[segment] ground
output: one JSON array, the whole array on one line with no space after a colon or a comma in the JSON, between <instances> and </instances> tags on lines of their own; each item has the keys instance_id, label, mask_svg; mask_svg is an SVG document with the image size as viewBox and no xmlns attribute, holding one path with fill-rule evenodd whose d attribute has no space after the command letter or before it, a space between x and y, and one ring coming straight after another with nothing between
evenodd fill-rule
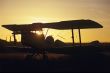
<instances>
[{"instance_id":1,"label":"ground","mask_svg":"<svg viewBox=\"0 0 110 73\"><path fill-rule=\"evenodd\" d=\"M109 51L107 52L103 50L89 50L92 48L87 48L86 50L83 48L78 49L77 51L75 50L73 54L58 54L48 53L48 59L43 60L38 57L35 56L34 58L24 59L26 55L22 54L13 53L15 54L10 53L11 55L8 54L8 58L5 58L7 57L7 53L3 53L1 54L2 56L1 55L2 58L0 58L0 71L3 72L110 72L110 60ZM13 58L10 57L13 56ZM3 56L3 55L4 54L4 58Z\"/></svg>"}]
</instances>

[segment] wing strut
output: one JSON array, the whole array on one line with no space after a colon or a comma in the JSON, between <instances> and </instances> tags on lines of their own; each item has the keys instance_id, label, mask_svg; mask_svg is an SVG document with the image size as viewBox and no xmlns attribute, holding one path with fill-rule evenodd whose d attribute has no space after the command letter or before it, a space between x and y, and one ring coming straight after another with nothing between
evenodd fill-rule
<instances>
[{"instance_id":1,"label":"wing strut","mask_svg":"<svg viewBox=\"0 0 110 73\"><path fill-rule=\"evenodd\" d=\"M16 38L15 34L16 35L15 31L14 30L13 33L12 32L14 39L14 44L15 46L17 41Z\"/></svg>"},{"instance_id":2,"label":"wing strut","mask_svg":"<svg viewBox=\"0 0 110 73\"><path fill-rule=\"evenodd\" d=\"M46 32L45 37L46 37L49 30L49 27Z\"/></svg>"},{"instance_id":3,"label":"wing strut","mask_svg":"<svg viewBox=\"0 0 110 73\"><path fill-rule=\"evenodd\" d=\"M81 36L80 27L78 30L79 34L79 39L80 45L81 47Z\"/></svg>"},{"instance_id":4,"label":"wing strut","mask_svg":"<svg viewBox=\"0 0 110 73\"><path fill-rule=\"evenodd\" d=\"M73 47L75 43L74 40L74 32L72 28L72 35Z\"/></svg>"}]
</instances>

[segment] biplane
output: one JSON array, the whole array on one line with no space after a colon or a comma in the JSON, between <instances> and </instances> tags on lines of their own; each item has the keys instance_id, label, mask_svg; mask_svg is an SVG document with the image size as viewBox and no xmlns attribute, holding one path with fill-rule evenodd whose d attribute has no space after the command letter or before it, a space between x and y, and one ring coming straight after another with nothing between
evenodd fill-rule
<instances>
[{"instance_id":1,"label":"biplane","mask_svg":"<svg viewBox=\"0 0 110 73\"><path fill-rule=\"evenodd\" d=\"M57 52L61 49L63 52L64 53L63 49L66 50L67 53L69 49L64 49L63 45L62 47L61 45L59 49L58 47L52 45L52 43L54 43L53 39L51 38L53 37L48 38L47 39L43 33L43 29L42 31L43 28L48 28L62 30L66 30L71 29L72 35L73 47L75 46L74 43L74 31L72 30L77 29L78 29L79 33L79 41L80 45L78 46L81 46L81 33L80 29L84 29L97 28L103 28L103 26L96 22L92 20L87 20L81 19L83 20L74 20L62 21L58 22L44 23L40 23L24 24L19 24L21 25L14 24L2 25L3 27L12 31L14 32L12 33L14 37L14 42L16 45L16 39L15 35L17 34L21 34L21 43L26 46L29 46L36 49L31 49L33 50L32 54L33 52L33 56L36 52L39 53L44 52L45 54L45 51L50 52L55 51L56 48L57 51L55 52ZM42 34L39 36L34 32L37 32L38 31ZM71 48L70 52L72 52L72 49L74 48ZM61 51L60 52L61 54Z\"/></svg>"}]
</instances>

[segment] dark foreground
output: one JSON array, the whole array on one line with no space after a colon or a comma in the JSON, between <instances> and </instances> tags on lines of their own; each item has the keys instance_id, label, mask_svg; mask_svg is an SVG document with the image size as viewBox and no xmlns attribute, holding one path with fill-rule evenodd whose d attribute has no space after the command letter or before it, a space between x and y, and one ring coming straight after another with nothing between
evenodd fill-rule
<instances>
[{"instance_id":1,"label":"dark foreground","mask_svg":"<svg viewBox=\"0 0 110 73\"><path fill-rule=\"evenodd\" d=\"M6 59L6 58L4 59L0 59L0 72L110 72L110 57L108 53L107 55L107 52L110 53L107 51L102 50L101 47L99 48L95 48L95 51L94 48L86 48L86 51L84 48L80 48L77 50L75 50L73 54L69 54L69 57L64 59L62 58L54 60L53 59L41 60L33 59L35 58L31 59L30 58L28 59L8 59L10 58ZM99 50L96 50L97 49ZM89 51L90 50L92 51Z\"/></svg>"}]
</instances>

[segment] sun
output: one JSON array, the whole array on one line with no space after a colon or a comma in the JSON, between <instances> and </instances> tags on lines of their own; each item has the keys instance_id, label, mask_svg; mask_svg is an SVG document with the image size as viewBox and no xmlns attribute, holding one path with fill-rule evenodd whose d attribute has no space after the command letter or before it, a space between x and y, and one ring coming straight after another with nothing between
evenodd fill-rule
<instances>
[{"instance_id":1,"label":"sun","mask_svg":"<svg viewBox=\"0 0 110 73\"><path fill-rule=\"evenodd\" d=\"M42 35L44 33L41 31L36 31L35 33L38 35Z\"/></svg>"}]
</instances>

